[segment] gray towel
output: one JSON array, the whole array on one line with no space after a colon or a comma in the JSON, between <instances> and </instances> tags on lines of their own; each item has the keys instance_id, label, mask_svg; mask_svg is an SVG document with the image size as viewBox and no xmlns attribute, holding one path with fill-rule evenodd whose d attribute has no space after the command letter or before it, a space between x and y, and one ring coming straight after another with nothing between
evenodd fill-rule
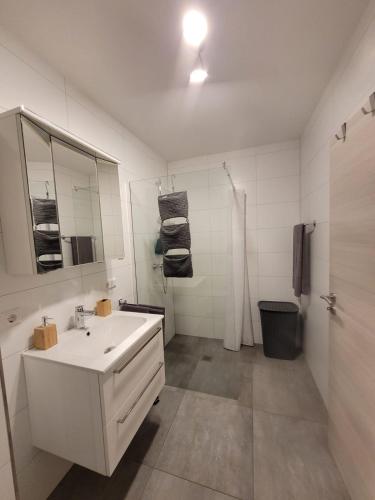
<instances>
[{"instance_id":1,"label":"gray towel","mask_svg":"<svg viewBox=\"0 0 375 500\"><path fill-rule=\"evenodd\" d=\"M72 251L72 255L73 265L83 264L88 263L94 262L93 243L91 236L71 236Z\"/></svg>"},{"instance_id":2,"label":"gray towel","mask_svg":"<svg viewBox=\"0 0 375 500\"><path fill-rule=\"evenodd\" d=\"M310 234L305 231L305 224L299 224L294 226L293 235L293 285L295 296L300 298L301 294L308 295L310 292Z\"/></svg>"},{"instance_id":3,"label":"gray towel","mask_svg":"<svg viewBox=\"0 0 375 500\"><path fill-rule=\"evenodd\" d=\"M176 218L181 217L188 218L188 200L186 191L181 192L171 193L164 195L160 195L158 198L159 209L160 215L162 221L172 218Z\"/></svg>"},{"instance_id":4,"label":"gray towel","mask_svg":"<svg viewBox=\"0 0 375 500\"><path fill-rule=\"evenodd\" d=\"M175 249L185 249L190 250L191 244L191 240L189 223L184 223L182 224L166 225L162 225L160 231L160 238L162 246L163 252L165 254L168 250Z\"/></svg>"},{"instance_id":5,"label":"gray towel","mask_svg":"<svg viewBox=\"0 0 375 500\"><path fill-rule=\"evenodd\" d=\"M192 258L190 252L189 254L173 255L163 255L163 271L165 277L176 277L180 278L193 277Z\"/></svg>"},{"instance_id":6,"label":"gray towel","mask_svg":"<svg viewBox=\"0 0 375 500\"><path fill-rule=\"evenodd\" d=\"M44 224L57 224L58 222L57 215L56 200L50 199L32 198L32 208L35 225Z\"/></svg>"}]
</instances>

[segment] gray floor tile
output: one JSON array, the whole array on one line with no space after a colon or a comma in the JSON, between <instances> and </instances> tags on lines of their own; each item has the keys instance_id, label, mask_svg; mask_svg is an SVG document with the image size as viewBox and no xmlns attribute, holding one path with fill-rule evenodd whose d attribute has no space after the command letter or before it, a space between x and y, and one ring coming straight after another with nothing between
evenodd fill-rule
<instances>
[{"instance_id":1,"label":"gray floor tile","mask_svg":"<svg viewBox=\"0 0 375 500\"><path fill-rule=\"evenodd\" d=\"M252 363L256 356L256 349L248 346L242 346L241 350L237 352L224 349L222 340L204 338L181 335L175 335L166 348L166 374L167 384L200 392L238 400L246 406L251 406L251 388L248 381L242 382L243 377L252 378Z\"/></svg>"},{"instance_id":2,"label":"gray floor tile","mask_svg":"<svg viewBox=\"0 0 375 500\"><path fill-rule=\"evenodd\" d=\"M188 385L188 389L229 398L234 399L238 399L241 389L241 383L242 379L241 372L241 367L239 363L218 361L215 359L211 361L200 360L197 365L191 378Z\"/></svg>"},{"instance_id":3,"label":"gray floor tile","mask_svg":"<svg viewBox=\"0 0 375 500\"><path fill-rule=\"evenodd\" d=\"M237 400L239 404L244 406L251 407L253 406L253 383L251 378L242 378L240 390L240 392Z\"/></svg>"},{"instance_id":4,"label":"gray floor tile","mask_svg":"<svg viewBox=\"0 0 375 500\"><path fill-rule=\"evenodd\" d=\"M182 389L171 387L164 387L160 395L160 402L151 409L132 441L127 451L127 456L130 460L143 463L150 466L154 466L158 458L168 432L182 400L184 393Z\"/></svg>"},{"instance_id":5,"label":"gray floor tile","mask_svg":"<svg viewBox=\"0 0 375 500\"><path fill-rule=\"evenodd\" d=\"M328 451L326 435L326 426L315 422L310 422L306 420L254 411L254 500L349 500L346 490L340 475Z\"/></svg>"},{"instance_id":6,"label":"gray floor tile","mask_svg":"<svg viewBox=\"0 0 375 500\"><path fill-rule=\"evenodd\" d=\"M138 464L122 459L112 476L109 478L98 474L82 467L75 465L72 468L52 493L49 497L49 500L140 500L147 482L151 475L152 469L144 465Z\"/></svg>"},{"instance_id":7,"label":"gray floor tile","mask_svg":"<svg viewBox=\"0 0 375 500\"><path fill-rule=\"evenodd\" d=\"M178 354L182 354L194 356L199 356L198 346L199 338L197 337L176 334L170 341L166 347L166 352L172 352Z\"/></svg>"},{"instance_id":8,"label":"gray floor tile","mask_svg":"<svg viewBox=\"0 0 375 500\"><path fill-rule=\"evenodd\" d=\"M196 396L191 392L187 392L184 397L168 435L156 466L159 469L238 498L249 500L252 490L252 418L251 409L235 404L229 403L222 399L211 397L202 397Z\"/></svg>"},{"instance_id":9,"label":"gray floor tile","mask_svg":"<svg viewBox=\"0 0 375 500\"><path fill-rule=\"evenodd\" d=\"M327 422L327 414L324 404L309 370L306 366L301 364L298 368L280 367L279 365L265 364L255 365L253 368L253 408L273 413L304 418L314 421L323 422Z\"/></svg>"},{"instance_id":10,"label":"gray floor tile","mask_svg":"<svg viewBox=\"0 0 375 500\"><path fill-rule=\"evenodd\" d=\"M263 346L262 344L257 344L255 350L255 354L252 361L256 364L260 364L270 366L277 366L283 368L297 368L306 364L305 358L302 352L296 359L292 360L284 360L273 358L268 357L264 355Z\"/></svg>"},{"instance_id":11,"label":"gray floor tile","mask_svg":"<svg viewBox=\"0 0 375 500\"><path fill-rule=\"evenodd\" d=\"M165 352L165 361L166 383L167 385L172 386L183 388L187 388L194 371L198 363L199 359L198 357L182 354L171 352Z\"/></svg>"},{"instance_id":12,"label":"gray floor tile","mask_svg":"<svg viewBox=\"0 0 375 500\"><path fill-rule=\"evenodd\" d=\"M168 474L158 470L154 470L143 494L142 500L230 500L233 498L226 495L177 477Z\"/></svg>"}]
</instances>

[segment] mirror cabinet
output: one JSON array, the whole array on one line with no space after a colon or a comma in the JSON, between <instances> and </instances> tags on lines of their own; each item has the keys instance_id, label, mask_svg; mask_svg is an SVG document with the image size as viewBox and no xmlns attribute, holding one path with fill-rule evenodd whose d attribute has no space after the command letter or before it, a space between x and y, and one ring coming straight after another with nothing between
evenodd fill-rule
<instances>
[{"instance_id":1,"label":"mirror cabinet","mask_svg":"<svg viewBox=\"0 0 375 500\"><path fill-rule=\"evenodd\" d=\"M12 274L44 274L58 269L97 262L102 262L106 259L124 259L124 250L118 161L112 157L53 125L22 107L0 115L0 213L7 273Z\"/></svg>"}]
</instances>

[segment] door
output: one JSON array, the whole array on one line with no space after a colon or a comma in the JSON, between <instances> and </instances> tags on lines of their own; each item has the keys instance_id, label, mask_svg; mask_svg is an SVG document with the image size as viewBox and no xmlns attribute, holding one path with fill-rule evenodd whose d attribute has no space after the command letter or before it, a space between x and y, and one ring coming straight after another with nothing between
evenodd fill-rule
<instances>
[{"instance_id":1,"label":"door","mask_svg":"<svg viewBox=\"0 0 375 500\"><path fill-rule=\"evenodd\" d=\"M337 297L337 302L330 316L330 379L329 402L329 441L331 450L338 464L353 500L374 500L375 496L375 116L371 114L365 115L360 111L348 122L345 140L335 140L331 148L330 215L330 287Z\"/></svg>"}]
</instances>

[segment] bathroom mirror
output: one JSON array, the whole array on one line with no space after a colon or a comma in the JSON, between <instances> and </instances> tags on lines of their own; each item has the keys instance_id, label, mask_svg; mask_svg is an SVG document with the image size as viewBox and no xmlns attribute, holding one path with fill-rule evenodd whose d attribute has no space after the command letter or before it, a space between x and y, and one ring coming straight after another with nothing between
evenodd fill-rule
<instances>
[{"instance_id":1,"label":"bathroom mirror","mask_svg":"<svg viewBox=\"0 0 375 500\"><path fill-rule=\"evenodd\" d=\"M96 161L94 157L71 146L57 139L52 138L52 150L56 188L56 195L58 208L63 262L64 267L104 261L104 254L98 179Z\"/></svg>"},{"instance_id":2,"label":"bathroom mirror","mask_svg":"<svg viewBox=\"0 0 375 500\"><path fill-rule=\"evenodd\" d=\"M124 245L121 201L119 179L118 165L102 159L97 159L97 166L100 195L101 212L102 216L102 224L104 240L104 253L106 259L111 258L124 259Z\"/></svg>"},{"instance_id":3,"label":"bathroom mirror","mask_svg":"<svg viewBox=\"0 0 375 500\"><path fill-rule=\"evenodd\" d=\"M57 208L54 172L51 151L51 145L50 136L40 128L25 118L21 117L25 156L28 190L32 220L32 226L37 272L42 273L63 267L63 263L61 251L60 229Z\"/></svg>"}]
</instances>

